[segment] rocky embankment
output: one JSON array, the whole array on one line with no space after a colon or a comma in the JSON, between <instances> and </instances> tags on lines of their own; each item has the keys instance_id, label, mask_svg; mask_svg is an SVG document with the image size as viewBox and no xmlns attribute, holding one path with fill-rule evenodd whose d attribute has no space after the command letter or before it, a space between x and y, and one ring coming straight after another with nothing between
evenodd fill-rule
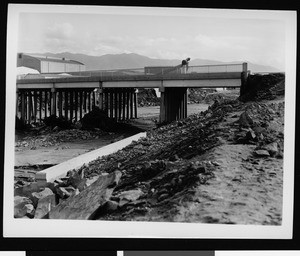
<instances>
[{"instance_id":1,"label":"rocky embankment","mask_svg":"<svg viewBox=\"0 0 300 256\"><path fill-rule=\"evenodd\" d=\"M280 225L282 220L283 156L284 126L284 91L276 89L279 83L282 89L282 78L278 79L269 87L276 88L270 91L274 97L270 100L268 92L258 100L253 101L254 94L248 97L246 101L222 99L214 103L208 110L191 116L181 121L176 121L148 132L146 137L113 154L98 159L83 166L77 170L70 171L67 176L52 183L43 183L35 182L25 185L15 184L15 217L36 218L89 219L137 221L159 221L239 224Z\"/></svg>"}]
</instances>

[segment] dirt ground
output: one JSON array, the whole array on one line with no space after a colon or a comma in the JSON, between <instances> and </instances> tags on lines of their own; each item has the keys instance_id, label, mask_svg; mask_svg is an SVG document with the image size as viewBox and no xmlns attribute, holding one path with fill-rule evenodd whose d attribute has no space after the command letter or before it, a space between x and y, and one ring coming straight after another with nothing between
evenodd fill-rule
<instances>
[{"instance_id":1,"label":"dirt ground","mask_svg":"<svg viewBox=\"0 0 300 256\"><path fill-rule=\"evenodd\" d=\"M211 122L199 122L200 116L193 116L187 123L195 125L193 129L179 123L181 128L181 133L172 129L172 124L164 130L165 137L164 141L166 145L161 148L151 139L133 147L133 149L148 151L141 154L139 163L134 162L130 164L130 160L126 163L121 164L120 170L124 170L120 185L116 188L112 198L120 204L117 211L101 213L98 219L136 221L192 222L198 223L241 224L270 225L280 225L282 220L283 166L282 149L282 141L284 122L284 103L283 99L256 103L255 102L236 107L225 113L221 114L221 118L212 116ZM247 109L254 114L260 109L262 116L252 115L253 121L256 125L256 132L249 138L250 127L245 128L241 116ZM147 170L146 158L157 171L157 164L165 165L162 169L146 180L139 178L138 171ZM207 140L198 140L197 131L201 127L215 133L207 132ZM194 142L186 138L182 138L182 132L186 129L187 134L194 132L192 138ZM147 149L141 145L155 144L157 153L152 152L151 146ZM174 146L177 136L181 136L180 147ZM124 194L131 195L140 194L133 200L129 197L124 199ZM102 168L109 173L111 167L107 162ZM260 151L263 147L274 153L271 157L268 152ZM262 126L267 126L266 130L259 131L259 121ZM122 158L115 157L114 161L123 162ZM275 143L276 147L274 151L270 147ZM101 167L101 161L95 164ZM205 114L209 118L209 112ZM136 163L138 167L133 167Z\"/></svg>"}]
</instances>

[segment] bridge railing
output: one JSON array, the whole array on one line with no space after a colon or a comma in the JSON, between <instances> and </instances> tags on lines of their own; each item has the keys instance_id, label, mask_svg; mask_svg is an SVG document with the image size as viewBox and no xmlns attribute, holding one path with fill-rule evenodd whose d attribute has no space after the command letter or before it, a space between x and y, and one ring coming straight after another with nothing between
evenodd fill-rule
<instances>
[{"instance_id":1,"label":"bridge railing","mask_svg":"<svg viewBox=\"0 0 300 256\"><path fill-rule=\"evenodd\" d=\"M171 66L151 67L128 69L101 70L88 71L68 72L52 73L30 74L19 76L18 79L31 79L63 78L72 76L73 77L91 77L95 76L100 77L123 77L145 75L154 76L158 76L182 74L184 73L180 65L176 66ZM189 66L185 74L202 73L218 73L239 72L243 72L243 64L222 64L218 65L209 65Z\"/></svg>"},{"instance_id":2,"label":"bridge railing","mask_svg":"<svg viewBox=\"0 0 300 256\"><path fill-rule=\"evenodd\" d=\"M222 64L218 65L208 65L190 66L188 68L187 73L217 73L238 72L242 72L243 70L243 64Z\"/></svg>"}]
</instances>

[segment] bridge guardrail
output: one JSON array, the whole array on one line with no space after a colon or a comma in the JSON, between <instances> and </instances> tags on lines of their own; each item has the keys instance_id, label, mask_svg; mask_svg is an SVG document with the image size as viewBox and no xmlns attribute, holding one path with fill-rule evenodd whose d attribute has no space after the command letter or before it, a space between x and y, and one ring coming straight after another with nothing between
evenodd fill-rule
<instances>
[{"instance_id":1,"label":"bridge guardrail","mask_svg":"<svg viewBox=\"0 0 300 256\"><path fill-rule=\"evenodd\" d=\"M182 70L181 65L176 66L149 67L142 68L126 69L104 70L85 71L71 72L50 73L34 74L29 74L18 77L18 79L31 79L63 78L72 76L75 77L77 76L82 77L91 77L95 76L106 77L119 77L136 76L143 75L156 76L167 75L169 76L173 74L183 74ZM209 65L189 66L185 74L202 73L218 73L239 72L243 72L243 64L221 64L217 65Z\"/></svg>"}]
</instances>

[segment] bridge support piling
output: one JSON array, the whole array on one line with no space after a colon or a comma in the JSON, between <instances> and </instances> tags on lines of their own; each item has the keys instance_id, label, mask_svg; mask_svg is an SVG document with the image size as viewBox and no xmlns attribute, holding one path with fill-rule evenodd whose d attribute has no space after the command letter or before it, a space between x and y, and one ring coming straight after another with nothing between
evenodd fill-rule
<instances>
[{"instance_id":1,"label":"bridge support piling","mask_svg":"<svg viewBox=\"0 0 300 256\"><path fill-rule=\"evenodd\" d=\"M134 91L134 118L137 118L137 104L138 106L137 101L137 97L138 89Z\"/></svg>"},{"instance_id":2,"label":"bridge support piling","mask_svg":"<svg viewBox=\"0 0 300 256\"><path fill-rule=\"evenodd\" d=\"M104 106L103 101L103 89L101 83L100 84L100 88L98 90L98 95L99 109L102 110L103 110Z\"/></svg>"},{"instance_id":3,"label":"bridge support piling","mask_svg":"<svg viewBox=\"0 0 300 256\"><path fill-rule=\"evenodd\" d=\"M131 90L130 95L130 118L133 119L133 93Z\"/></svg>"},{"instance_id":4,"label":"bridge support piling","mask_svg":"<svg viewBox=\"0 0 300 256\"><path fill-rule=\"evenodd\" d=\"M161 94L160 110L159 122L162 123L166 121L165 119L166 117L165 99L165 88L160 86L159 91Z\"/></svg>"},{"instance_id":5,"label":"bridge support piling","mask_svg":"<svg viewBox=\"0 0 300 256\"><path fill-rule=\"evenodd\" d=\"M24 91L20 91L21 103L21 108L20 113L21 111L21 116L20 118L23 124L24 122L25 124L25 93Z\"/></svg>"},{"instance_id":6,"label":"bridge support piling","mask_svg":"<svg viewBox=\"0 0 300 256\"><path fill-rule=\"evenodd\" d=\"M187 89L185 88L166 88L162 87L160 88L161 96L160 117L160 123L166 122L170 122L176 120L183 119L187 117Z\"/></svg>"},{"instance_id":7,"label":"bridge support piling","mask_svg":"<svg viewBox=\"0 0 300 256\"><path fill-rule=\"evenodd\" d=\"M52 115L56 115L56 89L54 88L51 89L51 95L52 93L51 98L51 113Z\"/></svg>"},{"instance_id":8,"label":"bridge support piling","mask_svg":"<svg viewBox=\"0 0 300 256\"><path fill-rule=\"evenodd\" d=\"M125 120L126 118L126 111L125 113L126 107L126 94L125 89L122 89L122 112L123 118L121 119Z\"/></svg>"}]
</instances>

